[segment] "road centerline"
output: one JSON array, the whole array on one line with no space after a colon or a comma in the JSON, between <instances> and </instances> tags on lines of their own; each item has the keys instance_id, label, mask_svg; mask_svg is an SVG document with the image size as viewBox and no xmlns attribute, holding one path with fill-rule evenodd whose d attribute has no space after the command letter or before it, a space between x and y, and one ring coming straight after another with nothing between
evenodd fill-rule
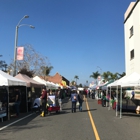
<instances>
[{"instance_id":1,"label":"road centerline","mask_svg":"<svg viewBox=\"0 0 140 140\"><path fill-rule=\"evenodd\" d=\"M93 118L89 109L89 107L87 99L85 99L86 103L86 105L88 112L91 123L93 130L96 140L100 140L100 138L97 130L94 122Z\"/></svg>"}]
</instances>

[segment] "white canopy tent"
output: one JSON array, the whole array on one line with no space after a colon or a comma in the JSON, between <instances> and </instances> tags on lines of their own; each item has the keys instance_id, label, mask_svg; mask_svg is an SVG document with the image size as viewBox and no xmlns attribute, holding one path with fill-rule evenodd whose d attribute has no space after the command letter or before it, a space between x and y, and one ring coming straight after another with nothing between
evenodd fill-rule
<instances>
[{"instance_id":1,"label":"white canopy tent","mask_svg":"<svg viewBox=\"0 0 140 140\"><path fill-rule=\"evenodd\" d=\"M122 81L127 77L125 76L121 78L122 79L117 80L112 83L111 83L106 86L110 88L110 98L111 96L111 88L116 88L117 92L118 92L118 87L121 87ZM117 100L116 103L116 116L118 116L118 111L117 113L118 107L118 93L116 95ZM122 106L122 89L121 91L120 102L120 106ZM121 113L121 107L120 109L120 115ZM110 103L111 105L111 101L110 99ZM110 107L109 105L109 109L110 111ZM108 88L107 91L108 93ZM121 119L121 114L120 117Z\"/></svg>"},{"instance_id":2,"label":"white canopy tent","mask_svg":"<svg viewBox=\"0 0 140 140\"><path fill-rule=\"evenodd\" d=\"M140 74L139 74L135 72L131 74L124 79L121 84L121 87L134 87L140 85Z\"/></svg>"},{"instance_id":3,"label":"white canopy tent","mask_svg":"<svg viewBox=\"0 0 140 140\"><path fill-rule=\"evenodd\" d=\"M37 76L36 76L32 79L43 84L47 87L50 88L57 88L58 86L58 84L54 84L53 82L46 81Z\"/></svg>"},{"instance_id":4,"label":"white canopy tent","mask_svg":"<svg viewBox=\"0 0 140 140\"><path fill-rule=\"evenodd\" d=\"M26 82L25 82L14 77L0 70L0 86L26 86Z\"/></svg>"},{"instance_id":5,"label":"white canopy tent","mask_svg":"<svg viewBox=\"0 0 140 140\"><path fill-rule=\"evenodd\" d=\"M110 94L111 92L111 88L112 88L116 87L117 91L119 86L121 88L120 103L120 119L122 116L122 88L127 87L132 87L139 86L140 84L140 74L139 74L135 72L133 72L133 73L127 76L125 76L118 80L108 85L109 88L110 86ZM117 95L117 100L118 98L118 93ZM116 114L117 112L117 107L116 109Z\"/></svg>"},{"instance_id":6,"label":"white canopy tent","mask_svg":"<svg viewBox=\"0 0 140 140\"><path fill-rule=\"evenodd\" d=\"M48 83L46 81L37 76L36 76L32 79L45 85Z\"/></svg>"},{"instance_id":7,"label":"white canopy tent","mask_svg":"<svg viewBox=\"0 0 140 140\"><path fill-rule=\"evenodd\" d=\"M121 85L123 81L127 76L122 77L121 79L117 80L112 83L108 84L107 87L114 87L121 86Z\"/></svg>"},{"instance_id":8,"label":"white canopy tent","mask_svg":"<svg viewBox=\"0 0 140 140\"><path fill-rule=\"evenodd\" d=\"M9 86L25 86L26 88L26 82L25 82L14 77L0 70L0 86L5 86L5 87L7 91L8 99L7 103L8 101L8 113L7 111L8 120L10 120L10 116L9 113L10 115L9 102Z\"/></svg>"}]
</instances>

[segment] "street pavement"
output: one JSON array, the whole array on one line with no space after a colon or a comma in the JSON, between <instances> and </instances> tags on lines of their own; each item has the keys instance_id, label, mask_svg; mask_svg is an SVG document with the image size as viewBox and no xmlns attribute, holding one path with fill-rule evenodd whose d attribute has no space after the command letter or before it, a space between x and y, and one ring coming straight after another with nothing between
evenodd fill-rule
<instances>
[{"instance_id":1,"label":"street pavement","mask_svg":"<svg viewBox=\"0 0 140 140\"><path fill-rule=\"evenodd\" d=\"M63 107L63 111L58 114L55 113L55 112L48 116L42 118L39 113L36 114L31 112L22 114L19 118L14 118L9 121L0 122L0 140L140 140L140 116L134 113L127 112L123 112L122 114L122 118L120 120L119 113L117 118L116 116L115 110L112 109L108 110L108 107L103 107L99 104L98 104L97 100L89 98L87 100L87 104L85 101L83 104L83 112L79 112L77 108L77 113L71 113L71 102L67 97L64 101ZM89 111L92 117L90 119L89 115ZM87 109L87 105L89 106L89 110ZM98 137L97 138L96 133L98 133ZM18 121L15 123L13 122Z\"/></svg>"}]
</instances>

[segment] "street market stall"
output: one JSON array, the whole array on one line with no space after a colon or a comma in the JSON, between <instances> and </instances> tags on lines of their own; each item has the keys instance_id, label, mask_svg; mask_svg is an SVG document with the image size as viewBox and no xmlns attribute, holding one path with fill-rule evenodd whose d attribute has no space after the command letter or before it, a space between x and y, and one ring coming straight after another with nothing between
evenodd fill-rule
<instances>
[{"instance_id":1,"label":"street market stall","mask_svg":"<svg viewBox=\"0 0 140 140\"><path fill-rule=\"evenodd\" d=\"M10 95L10 89L14 88L15 86L18 87L22 87L26 89L26 82L25 82L14 77L0 70L0 99L2 102L1 112L3 109L6 109L6 114L5 114L9 121L10 117L10 107L9 105L11 93ZM1 114L0 116L4 116L0 113Z\"/></svg>"},{"instance_id":2,"label":"street market stall","mask_svg":"<svg viewBox=\"0 0 140 140\"><path fill-rule=\"evenodd\" d=\"M27 95L26 99L27 97L27 102L28 110L26 111L30 111L32 107L32 104L34 100L36 97L36 96L40 97L42 88L42 87L46 86L44 84L36 81L24 74L20 74L19 72L19 74L15 76L17 78L21 80L22 80L27 83Z\"/></svg>"}]
</instances>

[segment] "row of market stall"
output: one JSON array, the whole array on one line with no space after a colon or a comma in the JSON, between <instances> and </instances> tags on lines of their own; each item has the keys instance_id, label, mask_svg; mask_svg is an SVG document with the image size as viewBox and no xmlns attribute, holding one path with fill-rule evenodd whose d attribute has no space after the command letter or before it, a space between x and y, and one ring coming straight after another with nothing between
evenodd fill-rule
<instances>
[{"instance_id":1,"label":"row of market stall","mask_svg":"<svg viewBox=\"0 0 140 140\"><path fill-rule=\"evenodd\" d=\"M0 118L3 119L6 115L7 119L10 119L11 115L13 110L12 109L15 101L13 100L14 94L14 89L17 88L20 90L21 94L21 109L20 107L21 112L27 112L31 109L32 103L34 101L32 101L35 97L36 96L40 96L42 88L44 86L49 89L56 89L60 86L62 88L63 88L62 83L54 83L47 81L44 80L37 76L36 76L33 78L31 78L24 74L19 74L14 77L0 70Z\"/></svg>"},{"instance_id":2,"label":"row of market stall","mask_svg":"<svg viewBox=\"0 0 140 140\"><path fill-rule=\"evenodd\" d=\"M128 103L135 105L133 106L137 111L137 109L140 105L140 74L139 74L135 72L133 73L128 76L127 75L118 80L114 81L112 80L100 85L94 85L91 87L89 88L92 90L96 90L98 94L98 92L102 91L100 90L105 90L106 92L106 96L109 92L111 98L111 94L113 90L114 91L116 92L116 117L118 114L118 106L120 110L120 118L122 117L122 113L123 101L124 103L123 99L125 96L125 104L126 102L125 106L129 104ZM111 103L111 100L110 101Z\"/></svg>"}]
</instances>

